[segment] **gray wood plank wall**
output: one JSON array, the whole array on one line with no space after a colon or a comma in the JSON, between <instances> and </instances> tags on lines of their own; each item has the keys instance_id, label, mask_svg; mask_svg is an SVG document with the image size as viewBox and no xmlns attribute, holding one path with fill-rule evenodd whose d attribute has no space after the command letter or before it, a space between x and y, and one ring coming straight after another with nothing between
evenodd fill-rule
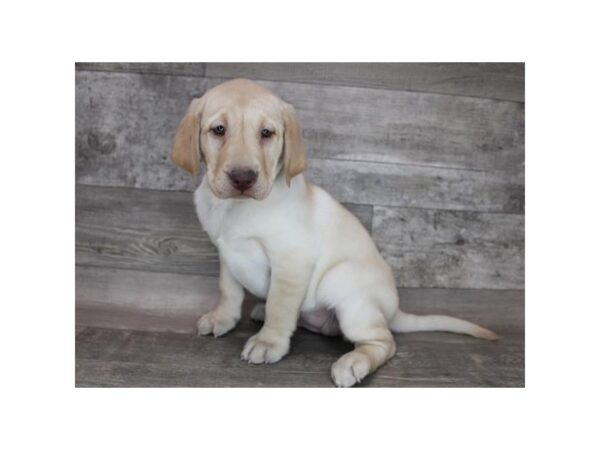
<instances>
[{"instance_id":1,"label":"gray wood plank wall","mask_svg":"<svg viewBox=\"0 0 600 450\"><path fill-rule=\"evenodd\" d=\"M215 84L232 77L248 76L271 88L297 108L309 154L308 177L346 204L363 222L395 272L400 287L523 289L524 281L524 64L210 64L80 63L76 65L76 137L77 219L76 261L83 275L91 272L85 268L216 277L218 268L216 252L202 231L194 215L190 192L195 181L170 163L169 154L172 135L190 100Z\"/></svg>"}]
</instances>

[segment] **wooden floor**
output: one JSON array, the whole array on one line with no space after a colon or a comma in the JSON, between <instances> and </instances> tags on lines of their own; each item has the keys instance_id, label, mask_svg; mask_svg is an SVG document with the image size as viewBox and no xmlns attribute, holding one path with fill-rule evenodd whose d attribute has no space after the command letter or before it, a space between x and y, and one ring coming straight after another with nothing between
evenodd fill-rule
<instances>
[{"instance_id":1,"label":"wooden floor","mask_svg":"<svg viewBox=\"0 0 600 450\"><path fill-rule=\"evenodd\" d=\"M244 342L260 328L247 318L255 298L246 302L244 319L232 333L220 339L193 336L196 318L214 307L218 300L219 254L198 222L191 193L197 181L172 163L169 155L174 132L191 99L229 78L248 77L275 91L297 110L307 151L307 179L325 189L359 219L394 272L404 310L419 314L447 314L478 322L504 337L495 344L443 333L427 333L397 336L397 355L362 386L524 386L524 116L524 64L205 64L85 63L76 65L76 261L76 386L332 386L329 374L332 363L352 346L348 343L299 330L294 337L290 354L276 365L253 367L239 360Z\"/></svg>"},{"instance_id":2,"label":"wooden floor","mask_svg":"<svg viewBox=\"0 0 600 450\"><path fill-rule=\"evenodd\" d=\"M245 307L244 317L236 329L227 335L218 339L185 333L134 330L78 325L76 331L76 386L81 387L333 387L329 374L331 365L342 354L352 349L352 345L340 338L325 337L301 329L293 336L290 354L277 364L255 366L240 360L240 354L245 341L260 329L260 324L249 319L247 313L254 303L250 300ZM469 302L467 298L476 296L477 290L436 290L433 300L438 306L437 312L450 313L449 305L454 305L455 314L488 325L503 336L499 342L482 341L470 337L445 333L415 333L396 336L397 354L378 372L364 380L361 387L523 387L524 383L523 291L502 291L493 293L494 302ZM415 290L408 293L409 303L419 297L420 291L431 299L432 290ZM466 293L467 301L461 303L456 297ZM489 291L481 291L483 297L490 296ZM498 297L504 297L504 301L498 302Z\"/></svg>"}]
</instances>

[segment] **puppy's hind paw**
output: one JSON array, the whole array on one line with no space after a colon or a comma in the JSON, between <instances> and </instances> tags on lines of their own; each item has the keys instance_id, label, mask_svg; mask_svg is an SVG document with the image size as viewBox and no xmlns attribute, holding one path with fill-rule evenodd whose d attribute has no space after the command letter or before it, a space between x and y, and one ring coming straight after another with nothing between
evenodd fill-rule
<instances>
[{"instance_id":1,"label":"puppy's hind paw","mask_svg":"<svg viewBox=\"0 0 600 450\"><path fill-rule=\"evenodd\" d=\"M350 387L362 381L370 372L370 362L367 356L359 352L353 351L344 355L333 364L331 371L332 379L337 387Z\"/></svg>"}]
</instances>

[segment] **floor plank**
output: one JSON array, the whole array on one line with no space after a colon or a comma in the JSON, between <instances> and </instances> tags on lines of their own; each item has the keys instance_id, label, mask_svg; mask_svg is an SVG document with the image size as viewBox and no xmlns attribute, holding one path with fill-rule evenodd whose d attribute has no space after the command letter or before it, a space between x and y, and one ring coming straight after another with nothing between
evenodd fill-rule
<instances>
[{"instance_id":1,"label":"floor plank","mask_svg":"<svg viewBox=\"0 0 600 450\"><path fill-rule=\"evenodd\" d=\"M331 363L353 347L341 338L324 337L301 329L293 336L291 353L276 365L252 366L240 360L240 354L246 340L260 329L260 325L247 318L255 300L245 302L243 319L235 330L222 338L198 337L191 333L179 333L100 328L80 325L76 340L76 386L147 387L331 387L329 374ZM436 312L453 314L489 326L503 336L499 342L480 341L470 337L445 333L415 333L396 336L397 348L396 355L383 368L363 382L363 387L445 387L524 386L524 313L523 291L435 290L409 289L401 291L402 304L405 310L419 313Z\"/></svg>"},{"instance_id":2,"label":"floor plank","mask_svg":"<svg viewBox=\"0 0 600 450\"><path fill-rule=\"evenodd\" d=\"M155 387L331 387L330 366L340 356L353 348L350 344L340 339L315 335L300 329L294 337L290 354L277 364L254 366L240 360L240 353L246 340L260 328L253 323L219 339L184 334L88 328L76 337L76 386ZM497 343L486 342L463 336L453 336L440 333L421 333L396 337L397 345L396 355L381 369L362 383L363 387L474 387L509 386L518 387L524 385L523 341L515 336L510 336Z\"/></svg>"},{"instance_id":3,"label":"floor plank","mask_svg":"<svg viewBox=\"0 0 600 450\"><path fill-rule=\"evenodd\" d=\"M82 308L115 311L116 316L121 317L121 313L145 314L158 317L194 317L212 307L218 299L218 278L200 275L168 273L160 273L99 267L76 266L75 277L76 306Z\"/></svg>"}]
</instances>

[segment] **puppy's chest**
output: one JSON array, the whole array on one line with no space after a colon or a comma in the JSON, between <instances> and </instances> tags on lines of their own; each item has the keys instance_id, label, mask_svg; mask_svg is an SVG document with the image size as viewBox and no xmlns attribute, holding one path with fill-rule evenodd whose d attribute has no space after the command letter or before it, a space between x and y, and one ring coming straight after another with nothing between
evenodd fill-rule
<instances>
[{"instance_id":1,"label":"puppy's chest","mask_svg":"<svg viewBox=\"0 0 600 450\"><path fill-rule=\"evenodd\" d=\"M258 239L252 237L247 231L243 224L232 210L224 205L219 205L212 208L196 208L203 227L208 234L211 240L218 248L220 257L227 266L234 277L245 288L257 297L266 298L270 282L270 263L266 253Z\"/></svg>"},{"instance_id":2,"label":"puppy's chest","mask_svg":"<svg viewBox=\"0 0 600 450\"><path fill-rule=\"evenodd\" d=\"M228 241L222 241L218 243L219 252L220 256L238 282L254 295L261 298L266 298L268 293L271 272L268 258L261 245L256 240L242 239Z\"/></svg>"}]
</instances>

